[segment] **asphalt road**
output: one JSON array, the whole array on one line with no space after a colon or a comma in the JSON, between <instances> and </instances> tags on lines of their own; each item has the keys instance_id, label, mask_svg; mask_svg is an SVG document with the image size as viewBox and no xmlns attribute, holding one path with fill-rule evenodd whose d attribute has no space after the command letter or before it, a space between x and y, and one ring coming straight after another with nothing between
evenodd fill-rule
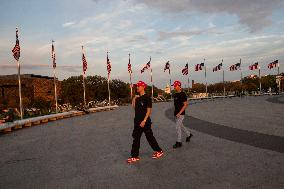
<instances>
[{"instance_id":1,"label":"asphalt road","mask_svg":"<svg viewBox=\"0 0 284 189\"><path fill-rule=\"evenodd\" d=\"M223 99L192 102L186 113L185 125L192 130L194 135L190 143L184 143L182 148L174 150L172 146L175 142L176 136L172 113L172 104L168 103L154 104L152 117L153 123L153 131L160 145L165 152L165 156L158 160L151 159L152 151L147 143L144 134L142 137L140 153L141 161L135 164L129 165L125 161L129 156L132 140L131 136L133 125L133 111L131 107L121 107L116 110L108 112L101 112L52 122L42 125L20 130L7 135L0 135L0 188L19 188L23 189L42 188L147 188L208 188L213 189L232 188L262 188L273 189L284 188L284 155L283 151L284 131L284 123L283 118L284 106L281 98L268 100L276 97L248 97L244 98Z\"/></svg>"}]
</instances>

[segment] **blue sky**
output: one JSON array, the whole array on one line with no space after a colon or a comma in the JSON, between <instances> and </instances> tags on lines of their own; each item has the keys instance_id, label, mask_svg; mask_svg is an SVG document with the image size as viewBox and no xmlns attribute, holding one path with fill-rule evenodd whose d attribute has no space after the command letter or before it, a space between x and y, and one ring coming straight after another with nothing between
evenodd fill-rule
<instances>
[{"instance_id":1,"label":"blue sky","mask_svg":"<svg viewBox=\"0 0 284 189\"><path fill-rule=\"evenodd\" d=\"M189 61L190 79L196 82L204 82L204 73L194 71L194 65L201 62L205 57L208 75L208 83L218 82L222 80L222 72L212 72L212 68L218 64L224 59L225 79L232 81L240 78L240 72L228 72L229 66L238 62L241 57L244 75L257 74L248 70L248 66L254 62L259 62L261 66L263 75L276 73L277 70L268 70L266 65L276 59L280 60L280 70L284 72L284 4L282 0L214 0L158 0L154 1L146 0L82 0L78 1L58 0L45 1L41 0L32 0L26 1L18 0L2 1L0 8L0 74L17 74L17 69L11 51L15 43L15 28L19 27L19 34L21 49L21 57L22 73L31 73L52 76L51 49L51 39L55 40L55 45L57 60L57 75L61 80L72 75L78 75L82 73L81 48L84 44L88 65L87 75L99 75L106 76L106 54L108 50L112 66L111 77L128 82L129 78L127 70L128 53L131 53L134 81L141 80L149 82L149 72L140 75L141 69L151 56L153 70L154 84L161 88L165 87L169 77L163 70L165 62L170 61L171 65L172 80L178 79L183 82L187 81L187 77L181 75L181 70Z\"/></svg>"}]
</instances>

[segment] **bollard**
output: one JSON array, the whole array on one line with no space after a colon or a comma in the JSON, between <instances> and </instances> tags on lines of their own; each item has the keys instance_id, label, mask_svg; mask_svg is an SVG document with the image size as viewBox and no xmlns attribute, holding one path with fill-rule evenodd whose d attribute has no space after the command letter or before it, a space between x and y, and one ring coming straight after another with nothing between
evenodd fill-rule
<instances>
[{"instance_id":1,"label":"bollard","mask_svg":"<svg viewBox=\"0 0 284 189\"><path fill-rule=\"evenodd\" d=\"M30 122L26 122L28 123L25 123L24 127L31 127L32 125L32 123Z\"/></svg>"}]
</instances>

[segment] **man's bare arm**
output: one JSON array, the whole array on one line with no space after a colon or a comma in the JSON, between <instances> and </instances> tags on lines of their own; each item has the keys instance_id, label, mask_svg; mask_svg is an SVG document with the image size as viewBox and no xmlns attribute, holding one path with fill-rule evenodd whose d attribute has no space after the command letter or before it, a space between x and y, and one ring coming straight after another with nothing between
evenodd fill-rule
<instances>
[{"instance_id":1,"label":"man's bare arm","mask_svg":"<svg viewBox=\"0 0 284 189\"><path fill-rule=\"evenodd\" d=\"M183 101L184 106L182 107L180 111L177 115L181 115L182 112L185 111L186 107L187 109L188 103L186 100L184 103Z\"/></svg>"},{"instance_id":2,"label":"man's bare arm","mask_svg":"<svg viewBox=\"0 0 284 189\"><path fill-rule=\"evenodd\" d=\"M147 112L145 117L143 121L145 121L145 123L151 114L152 110L152 108L147 108Z\"/></svg>"}]
</instances>

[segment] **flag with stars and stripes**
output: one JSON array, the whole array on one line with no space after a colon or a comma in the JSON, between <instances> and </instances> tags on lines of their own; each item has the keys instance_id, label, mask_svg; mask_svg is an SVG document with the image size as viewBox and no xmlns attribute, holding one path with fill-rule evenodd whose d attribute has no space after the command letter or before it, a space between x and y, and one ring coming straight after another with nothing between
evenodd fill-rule
<instances>
[{"instance_id":1,"label":"flag with stars and stripes","mask_svg":"<svg viewBox=\"0 0 284 189\"><path fill-rule=\"evenodd\" d=\"M83 69L84 75L86 73L87 69L87 61L84 53L83 51L82 56Z\"/></svg>"},{"instance_id":2,"label":"flag with stars and stripes","mask_svg":"<svg viewBox=\"0 0 284 189\"><path fill-rule=\"evenodd\" d=\"M241 65L241 63L238 63L234 64L229 67L230 71L234 71L240 69Z\"/></svg>"},{"instance_id":3,"label":"flag with stars and stripes","mask_svg":"<svg viewBox=\"0 0 284 189\"><path fill-rule=\"evenodd\" d=\"M258 69L258 62L254 63L254 64L249 66L249 69L252 70Z\"/></svg>"},{"instance_id":4,"label":"flag with stars and stripes","mask_svg":"<svg viewBox=\"0 0 284 189\"><path fill-rule=\"evenodd\" d=\"M278 60L276 60L268 64L268 68L270 69L274 68L278 66Z\"/></svg>"},{"instance_id":5,"label":"flag with stars and stripes","mask_svg":"<svg viewBox=\"0 0 284 189\"><path fill-rule=\"evenodd\" d=\"M151 56L150 59L142 69L141 72L141 74L146 70L150 68L151 66Z\"/></svg>"},{"instance_id":6,"label":"flag with stars and stripes","mask_svg":"<svg viewBox=\"0 0 284 189\"><path fill-rule=\"evenodd\" d=\"M219 64L213 68L213 72L220 70L221 70L222 66L222 63Z\"/></svg>"},{"instance_id":7,"label":"flag with stars and stripes","mask_svg":"<svg viewBox=\"0 0 284 189\"><path fill-rule=\"evenodd\" d=\"M132 74L132 70L130 58L130 53L129 55L129 59L128 66L128 70L129 74Z\"/></svg>"},{"instance_id":8,"label":"flag with stars and stripes","mask_svg":"<svg viewBox=\"0 0 284 189\"><path fill-rule=\"evenodd\" d=\"M18 36L18 29L16 29L16 43L13 49L12 50L13 55L16 60L19 61L20 55L20 48Z\"/></svg>"},{"instance_id":9,"label":"flag with stars and stripes","mask_svg":"<svg viewBox=\"0 0 284 189\"><path fill-rule=\"evenodd\" d=\"M164 68L164 73L168 68L169 71L169 75L170 73L170 65L169 61L167 61Z\"/></svg>"},{"instance_id":10,"label":"flag with stars and stripes","mask_svg":"<svg viewBox=\"0 0 284 189\"><path fill-rule=\"evenodd\" d=\"M203 70L201 69L204 67L204 63L199 64L195 65L195 71Z\"/></svg>"},{"instance_id":11,"label":"flag with stars and stripes","mask_svg":"<svg viewBox=\"0 0 284 189\"><path fill-rule=\"evenodd\" d=\"M182 74L184 75L188 75L188 63L184 66L186 67L182 69Z\"/></svg>"},{"instance_id":12,"label":"flag with stars and stripes","mask_svg":"<svg viewBox=\"0 0 284 189\"><path fill-rule=\"evenodd\" d=\"M111 69L111 63L108 56L108 52L107 54L107 65L108 79L110 77Z\"/></svg>"},{"instance_id":13,"label":"flag with stars and stripes","mask_svg":"<svg viewBox=\"0 0 284 189\"><path fill-rule=\"evenodd\" d=\"M53 64L53 68L56 68L56 60L55 51L53 43L52 44L52 58Z\"/></svg>"}]
</instances>

